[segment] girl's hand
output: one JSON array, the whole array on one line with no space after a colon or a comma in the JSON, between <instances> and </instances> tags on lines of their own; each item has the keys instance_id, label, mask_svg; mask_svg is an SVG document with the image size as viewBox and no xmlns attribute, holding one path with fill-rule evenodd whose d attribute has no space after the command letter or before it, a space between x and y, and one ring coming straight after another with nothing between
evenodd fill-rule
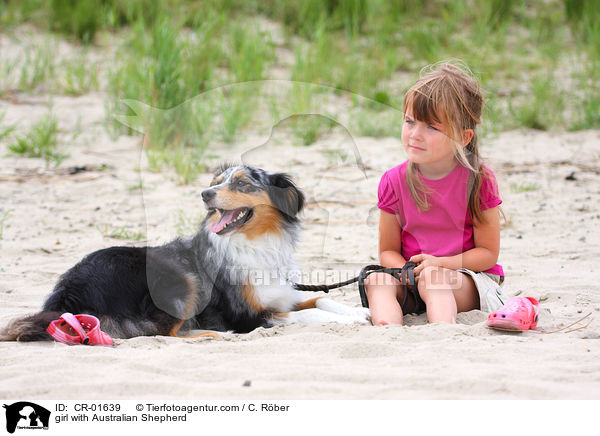
<instances>
[{"instance_id":1,"label":"girl's hand","mask_svg":"<svg viewBox=\"0 0 600 436\"><path fill-rule=\"evenodd\" d=\"M418 264L413 271L416 277L418 276L422 270L426 267L430 266L437 267L442 267L442 258L427 254L422 253L417 255L412 256L409 260Z\"/></svg>"}]
</instances>

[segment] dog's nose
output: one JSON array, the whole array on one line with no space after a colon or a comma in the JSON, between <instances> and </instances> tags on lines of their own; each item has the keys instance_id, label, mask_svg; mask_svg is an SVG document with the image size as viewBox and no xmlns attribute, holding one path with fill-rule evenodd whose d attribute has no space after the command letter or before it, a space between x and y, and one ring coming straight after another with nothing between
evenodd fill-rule
<instances>
[{"instance_id":1,"label":"dog's nose","mask_svg":"<svg viewBox=\"0 0 600 436\"><path fill-rule=\"evenodd\" d=\"M207 202L214 198L216 195L216 193L214 189L207 189L203 191L202 191L201 195L204 202Z\"/></svg>"}]
</instances>

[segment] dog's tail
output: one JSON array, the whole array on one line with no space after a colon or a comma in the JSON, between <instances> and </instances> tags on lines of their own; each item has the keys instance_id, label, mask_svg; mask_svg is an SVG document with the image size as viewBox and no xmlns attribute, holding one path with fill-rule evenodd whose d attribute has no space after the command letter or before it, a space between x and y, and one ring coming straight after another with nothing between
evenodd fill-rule
<instances>
[{"instance_id":1,"label":"dog's tail","mask_svg":"<svg viewBox=\"0 0 600 436\"><path fill-rule=\"evenodd\" d=\"M62 313L57 312L46 311L16 319L0 330L0 341L20 341L24 342L43 341L49 341L54 339L45 331L51 321L58 319Z\"/></svg>"}]
</instances>

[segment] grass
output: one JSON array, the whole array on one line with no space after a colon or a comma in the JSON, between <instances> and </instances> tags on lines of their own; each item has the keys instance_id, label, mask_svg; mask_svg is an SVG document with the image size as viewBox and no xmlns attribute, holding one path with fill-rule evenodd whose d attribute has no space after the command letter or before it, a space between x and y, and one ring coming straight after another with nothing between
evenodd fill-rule
<instances>
[{"instance_id":1,"label":"grass","mask_svg":"<svg viewBox=\"0 0 600 436\"><path fill-rule=\"evenodd\" d=\"M267 34L254 27L248 29L247 25L235 24L230 31L229 40L230 53L227 56L227 62L232 75L234 82L245 82L264 78L265 69L268 63L274 59L274 46Z\"/></svg>"},{"instance_id":2,"label":"grass","mask_svg":"<svg viewBox=\"0 0 600 436\"><path fill-rule=\"evenodd\" d=\"M352 112L350 120L354 127L353 131L357 132L359 136L367 136L379 138L384 137L392 137L401 138L401 122L402 116L401 111L392 109L381 111L377 111L365 109L360 109Z\"/></svg>"},{"instance_id":3,"label":"grass","mask_svg":"<svg viewBox=\"0 0 600 436\"><path fill-rule=\"evenodd\" d=\"M564 108L564 102L559 90L554 87L555 82L552 76L540 75L531 80L531 89L524 95L520 96L521 101L517 104L513 103L513 99L509 103L509 109L513 118L518 126L539 130L548 130L553 126L561 122L560 118Z\"/></svg>"},{"instance_id":4,"label":"grass","mask_svg":"<svg viewBox=\"0 0 600 436\"><path fill-rule=\"evenodd\" d=\"M328 133L335 127L336 122L326 116L315 114L306 114L291 117L287 121L291 127L291 131L295 138L299 140L300 145L307 146L316 142L319 138Z\"/></svg>"},{"instance_id":5,"label":"grass","mask_svg":"<svg viewBox=\"0 0 600 436\"><path fill-rule=\"evenodd\" d=\"M541 189L541 185L535 182L523 182L521 183L513 183L510 188L512 193L517 193L535 191Z\"/></svg>"},{"instance_id":6,"label":"grass","mask_svg":"<svg viewBox=\"0 0 600 436\"><path fill-rule=\"evenodd\" d=\"M190 215L185 213L183 210L179 209L177 213L176 220L176 229L177 235L182 236L189 236L197 233L201 223L204 218L205 214L195 215L190 216Z\"/></svg>"},{"instance_id":7,"label":"grass","mask_svg":"<svg viewBox=\"0 0 600 436\"><path fill-rule=\"evenodd\" d=\"M8 126L3 126L3 122L6 115L6 114L7 113L4 112L0 113L0 141L4 140L9 138L12 133L16 130L17 124L7 125Z\"/></svg>"},{"instance_id":8,"label":"grass","mask_svg":"<svg viewBox=\"0 0 600 436\"><path fill-rule=\"evenodd\" d=\"M58 42L55 38L51 37L43 40L33 39L23 43L23 55L16 58L6 58L0 59L0 97L15 91L33 94L43 92L52 94L75 95L81 95L99 89L99 72L98 65L91 61L86 50L76 49L72 56L61 62L57 61L56 54L58 47Z\"/></svg>"},{"instance_id":9,"label":"grass","mask_svg":"<svg viewBox=\"0 0 600 436\"><path fill-rule=\"evenodd\" d=\"M88 55L84 52L80 52L70 59L62 63L60 69L62 73L58 76L59 86L62 92L68 95L82 95L94 91L98 91L99 87L98 65L90 60Z\"/></svg>"},{"instance_id":10,"label":"grass","mask_svg":"<svg viewBox=\"0 0 600 436\"><path fill-rule=\"evenodd\" d=\"M3 239L4 225L10 213L14 211L13 209L9 209L5 211L0 211L0 241Z\"/></svg>"},{"instance_id":11,"label":"grass","mask_svg":"<svg viewBox=\"0 0 600 436\"><path fill-rule=\"evenodd\" d=\"M203 172L207 171L207 166L203 163L202 156L197 154L198 153L195 149L181 147L174 150L169 148L161 149L149 149L146 153L148 160L148 166L150 171L155 172L159 172L163 171L165 167L170 168L175 172L175 178L179 184L188 184L192 182Z\"/></svg>"},{"instance_id":12,"label":"grass","mask_svg":"<svg viewBox=\"0 0 600 436\"><path fill-rule=\"evenodd\" d=\"M50 40L46 40L40 46L32 45L25 48L25 56L20 65L19 82L19 89L29 93L42 85L45 85L50 78L54 76L56 67L54 54L57 48L56 41Z\"/></svg>"},{"instance_id":13,"label":"grass","mask_svg":"<svg viewBox=\"0 0 600 436\"><path fill-rule=\"evenodd\" d=\"M106 224L103 228L97 227L103 237L108 238L124 240L133 241L140 241L145 239L146 237L145 233L133 231L127 228L127 226L117 227L112 227Z\"/></svg>"},{"instance_id":14,"label":"grass","mask_svg":"<svg viewBox=\"0 0 600 436\"><path fill-rule=\"evenodd\" d=\"M59 150L57 137L58 129L58 121L50 114L48 114L40 120L33 124L25 134L17 137L14 140L8 147L13 154L36 158L44 158L47 167L58 167L68 155Z\"/></svg>"},{"instance_id":15,"label":"grass","mask_svg":"<svg viewBox=\"0 0 600 436\"><path fill-rule=\"evenodd\" d=\"M484 134L517 128L531 128L543 130L600 128L600 19L600 1L558 0L531 2L524 0L491 0L483 3L470 0L431 1L343 0L285 0L205 2L174 0L163 2L104 0L100 2L67 0L0 1L0 25L9 30L24 22L61 35L78 48L80 54L61 64L54 59L56 40L52 36L43 44L26 44L20 62L0 61L0 95L15 90L28 93L51 92L76 95L100 89L100 74L107 74L107 127L113 136L144 131L149 158L154 168L171 167L182 182L193 180L209 144L233 144L249 126L253 126L261 111L286 113L285 106L298 114L313 114L295 117L288 123L298 144L309 145L333 127L326 119L331 101L344 92L322 94L323 88L293 87L289 95L260 107L261 86L237 89L228 85L271 78L272 67L285 68L289 79L356 93L389 106L399 107L406 83L414 81L425 64L451 58L462 58L480 76L489 102L483 128ZM360 106L350 117L359 134L371 136L399 136L393 115ZM105 73L87 57L87 50L102 42L107 34L122 42ZM276 42L259 24L265 18L281 27L284 39ZM155 109L140 115L122 100L138 100ZM139 117L135 129L114 121L114 114ZM224 86L224 92L212 92Z\"/></svg>"}]
</instances>

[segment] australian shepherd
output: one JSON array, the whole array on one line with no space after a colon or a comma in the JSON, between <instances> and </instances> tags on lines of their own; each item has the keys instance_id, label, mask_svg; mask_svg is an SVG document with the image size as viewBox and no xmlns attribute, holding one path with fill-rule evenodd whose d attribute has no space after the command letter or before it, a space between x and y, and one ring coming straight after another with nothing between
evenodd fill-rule
<instances>
[{"instance_id":1,"label":"australian shepherd","mask_svg":"<svg viewBox=\"0 0 600 436\"><path fill-rule=\"evenodd\" d=\"M197 234L190 239L177 239L163 246L149 247L111 247L91 253L61 276L53 291L47 298L40 313L15 320L0 333L0 340L36 341L52 339L45 329L64 312L93 314L100 319L102 330L114 337L127 338L136 336L165 335L178 336L181 332L193 330L248 332L258 327L269 327L280 323L303 322L368 322L368 310L357 307L351 307L323 298L310 298L310 294L293 289L293 279L298 277L298 268L293 258L300 225L298 214L303 208L304 196L287 174L271 173L254 167L225 165L218 170L209 188L200 194L208 212Z\"/></svg>"}]
</instances>

